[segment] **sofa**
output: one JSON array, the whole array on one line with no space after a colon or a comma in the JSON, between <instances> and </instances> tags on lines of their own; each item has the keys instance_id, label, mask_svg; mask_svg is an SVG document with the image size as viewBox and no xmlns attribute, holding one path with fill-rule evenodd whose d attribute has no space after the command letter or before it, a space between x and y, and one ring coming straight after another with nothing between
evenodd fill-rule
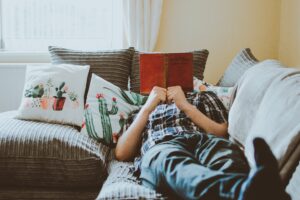
<instances>
[{"instance_id":1,"label":"sofa","mask_svg":"<svg viewBox=\"0 0 300 200\"><path fill-rule=\"evenodd\" d=\"M114 156L114 149L94 140L86 135L81 134L77 127L50 123L15 119L16 111L0 113L0 199L113 199L165 199L166 197L155 191L141 185L138 179L133 175L132 162L118 162ZM299 199L299 190L296 186L300 179L300 170L296 170L300 163L300 118L299 113L300 105L300 72L291 68L286 68L277 61L268 60L260 62L254 57L249 49L243 49L233 60L218 83L220 87L233 87L234 91L231 96L231 106L229 112L229 138L244 150L251 166L252 158L251 139L255 137L262 137L269 143L278 160L281 177L293 199ZM123 70L125 74L125 80L111 76L110 69L105 69L99 72L112 81L124 88L128 82L137 90L139 82L137 77L138 72L137 67L138 52L133 49L128 49L124 60L130 64L129 70ZM64 57L56 53L70 50L51 47L49 52L56 51L55 55L51 54L53 63L63 62ZM203 50L200 57L202 74L197 70L198 77L202 79L208 52ZM287 109L288 115L281 113L283 107ZM75 52L76 54L87 55L87 52ZM98 52L94 54L106 55L102 52ZM277 106L273 110L270 104ZM287 115L288 119L281 120ZM267 119L272 119L271 123Z\"/></svg>"}]
</instances>

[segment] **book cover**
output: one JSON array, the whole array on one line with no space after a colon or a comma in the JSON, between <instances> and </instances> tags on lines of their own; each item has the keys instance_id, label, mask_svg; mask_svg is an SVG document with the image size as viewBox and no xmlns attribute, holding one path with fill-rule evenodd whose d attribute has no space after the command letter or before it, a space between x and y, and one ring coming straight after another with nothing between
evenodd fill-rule
<instances>
[{"instance_id":1,"label":"book cover","mask_svg":"<svg viewBox=\"0 0 300 200\"><path fill-rule=\"evenodd\" d=\"M157 86L165 88L178 85L181 86L184 92L189 92L193 90L193 53L145 53L140 55L140 90L141 94L149 94L154 86Z\"/></svg>"}]
</instances>

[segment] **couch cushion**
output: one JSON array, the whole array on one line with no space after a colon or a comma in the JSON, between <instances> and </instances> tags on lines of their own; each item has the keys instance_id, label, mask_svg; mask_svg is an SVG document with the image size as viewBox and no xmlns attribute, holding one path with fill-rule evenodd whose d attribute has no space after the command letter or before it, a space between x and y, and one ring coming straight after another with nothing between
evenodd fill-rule
<instances>
[{"instance_id":1,"label":"couch cushion","mask_svg":"<svg viewBox=\"0 0 300 200\"><path fill-rule=\"evenodd\" d=\"M208 50L204 49L200 50L196 50L192 52L193 54L193 56L194 76L201 80L203 80L204 76L204 72L208 55L209 54ZM136 51L135 50L133 57L130 76L130 90L135 92L138 93L140 92L140 73L139 56L140 52Z\"/></svg>"},{"instance_id":2,"label":"couch cushion","mask_svg":"<svg viewBox=\"0 0 300 200\"><path fill-rule=\"evenodd\" d=\"M51 62L54 64L61 64L65 63L69 64L86 65L90 65L90 72L88 76L86 90L86 95L88 90L92 72L99 76L123 89L128 89L128 78L130 73L130 69L132 61L132 57L134 49L133 48L117 50L107 51L84 51L74 50L57 47L50 46L49 50L51 57Z\"/></svg>"},{"instance_id":3,"label":"couch cushion","mask_svg":"<svg viewBox=\"0 0 300 200\"><path fill-rule=\"evenodd\" d=\"M88 137L80 133L74 128L67 126L28 121L13 119L15 113L9 112L0 114L0 185L11 186L16 186L58 188L100 188L107 175L105 160L106 156L109 152L108 148L94 141Z\"/></svg>"},{"instance_id":4,"label":"couch cushion","mask_svg":"<svg viewBox=\"0 0 300 200\"><path fill-rule=\"evenodd\" d=\"M21 187L21 188L17 187L9 188L1 187L0 190L0 200L91 200L96 198L99 192L99 189L91 190L93 191L88 190L74 189L67 190L62 188L57 189L47 188L29 188L25 187L25 188Z\"/></svg>"},{"instance_id":5,"label":"couch cushion","mask_svg":"<svg viewBox=\"0 0 300 200\"><path fill-rule=\"evenodd\" d=\"M254 166L253 147L252 140L256 137L262 137L267 141L276 157L279 161L280 169L285 164L300 141L300 103L299 99L300 89L300 71L292 68L286 68L277 61L273 60L267 60L254 66L246 72L238 82L236 96L229 112L229 122L228 133L237 141L245 146L245 153L251 165Z\"/></svg>"},{"instance_id":6,"label":"couch cushion","mask_svg":"<svg viewBox=\"0 0 300 200\"><path fill-rule=\"evenodd\" d=\"M139 94L123 90L111 83L94 74L93 74L87 98L85 109L84 117L84 121L82 125L81 133L88 135L95 140L107 145L111 147L115 146L119 138L123 133L126 129L126 122L129 115L133 112L137 112L146 101L147 97Z\"/></svg>"},{"instance_id":7,"label":"couch cushion","mask_svg":"<svg viewBox=\"0 0 300 200\"><path fill-rule=\"evenodd\" d=\"M87 77L89 70L89 66L83 66L67 64L54 65L52 64L36 64L32 65L27 65L25 85L20 106L19 106L17 118L22 119L49 122L70 125L81 126L82 122L84 107L84 94Z\"/></svg>"},{"instance_id":8,"label":"couch cushion","mask_svg":"<svg viewBox=\"0 0 300 200\"><path fill-rule=\"evenodd\" d=\"M246 71L254 65L258 63L258 61L254 56L249 48L244 48L246 49L243 49L235 56L230 65L229 65L224 73L224 74L219 81L217 85L222 86L231 87L235 85L235 84L238 80L245 72Z\"/></svg>"},{"instance_id":9,"label":"couch cushion","mask_svg":"<svg viewBox=\"0 0 300 200\"><path fill-rule=\"evenodd\" d=\"M143 186L139 183L138 179L133 175L133 163L129 162L120 162L114 159L113 153L112 151L110 157L110 161L108 164L108 171L109 175L107 179L103 185L101 190L97 198L98 199L166 199L162 195L151 189Z\"/></svg>"}]
</instances>

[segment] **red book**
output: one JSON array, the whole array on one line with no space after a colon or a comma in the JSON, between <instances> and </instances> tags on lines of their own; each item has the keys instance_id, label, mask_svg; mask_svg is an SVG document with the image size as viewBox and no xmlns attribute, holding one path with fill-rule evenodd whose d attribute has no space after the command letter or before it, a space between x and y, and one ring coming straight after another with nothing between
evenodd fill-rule
<instances>
[{"instance_id":1,"label":"red book","mask_svg":"<svg viewBox=\"0 0 300 200\"><path fill-rule=\"evenodd\" d=\"M141 94L149 94L154 86L157 86L165 88L172 86L181 86L184 92L191 92L193 89L193 53L144 53L140 55L140 90Z\"/></svg>"}]
</instances>

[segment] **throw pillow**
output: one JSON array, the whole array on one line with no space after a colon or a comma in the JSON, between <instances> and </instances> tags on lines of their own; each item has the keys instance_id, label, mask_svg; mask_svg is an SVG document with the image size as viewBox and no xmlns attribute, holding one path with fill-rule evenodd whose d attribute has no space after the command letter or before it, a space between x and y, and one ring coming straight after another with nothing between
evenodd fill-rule
<instances>
[{"instance_id":1,"label":"throw pillow","mask_svg":"<svg viewBox=\"0 0 300 200\"><path fill-rule=\"evenodd\" d=\"M204 49L202 50L196 50L192 52L193 54L193 63L194 69L193 67L194 72L193 72L195 77L199 78L201 80L205 77L203 76L204 72L207 59L209 53L208 50ZM139 58L140 52L136 51L134 52L133 58L130 76L130 90L134 92L139 93L140 91L140 71Z\"/></svg>"},{"instance_id":2,"label":"throw pillow","mask_svg":"<svg viewBox=\"0 0 300 200\"><path fill-rule=\"evenodd\" d=\"M90 66L80 66L67 64L55 65L47 64L49 65L28 65L27 67L25 84L22 101L18 111L17 118L22 119L42 121L81 126L84 106L84 93L89 67Z\"/></svg>"},{"instance_id":3,"label":"throw pillow","mask_svg":"<svg viewBox=\"0 0 300 200\"><path fill-rule=\"evenodd\" d=\"M91 78L91 74L94 73L108 81L114 84L122 89L128 89L128 78L130 73L130 69L132 61L132 57L134 49L133 48L117 50L107 51L83 51L67 49L53 46L49 46L49 50L51 57L51 62L54 64L64 64L62 63L81 65L90 65L90 72L88 76L87 84L85 94L86 98Z\"/></svg>"},{"instance_id":4,"label":"throw pillow","mask_svg":"<svg viewBox=\"0 0 300 200\"><path fill-rule=\"evenodd\" d=\"M147 101L147 97L139 94L128 91L125 91L113 84L94 74L93 74L89 90L84 113L84 121L82 125L81 133L87 134L94 139L105 144L109 146L114 146L117 142L118 137L126 130L125 123L128 118L129 114L140 109L142 105Z\"/></svg>"},{"instance_id":5,"label":"throw pillow","mask_svg":"<svg viewBox=\"0 0 300 200\"><path fill-rule=\"evenodd\" d=\"M233 93L234 89L234 87L225 87L215 86L211 84L205 82L194 77L193 83L194 85L194 92L209 91L211 91L215 93L224 105L227 110L228 111L230 107L231 97Z\"/></svg>"},{"instance_id":6,"label":"throw pillow","mask_svg":"<svg viewBox=\"0 0 300 200\"><path fill-rule=\"evenodd\" d=\"M244 48L246 49L242 49L235 57L227 68L223 75L217 84L217 85L221 86L230 87L234 86L235 84L244 73L250 68L259 62L254 56L249 48Z\"/></svg>"}]
</instances>

